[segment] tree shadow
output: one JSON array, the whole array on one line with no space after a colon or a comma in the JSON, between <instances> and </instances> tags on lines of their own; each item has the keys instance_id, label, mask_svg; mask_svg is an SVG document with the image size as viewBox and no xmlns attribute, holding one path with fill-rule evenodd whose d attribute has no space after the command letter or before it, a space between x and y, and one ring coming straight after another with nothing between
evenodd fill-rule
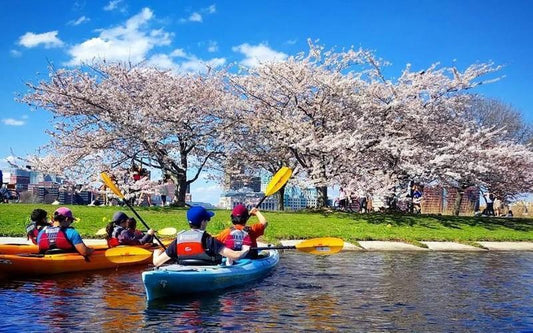
<instances>
[{"instance_id":1,"label":"tree shadow","mask_svg":"<svg viewBox=\"0 0 533 333\"><path fill-rule=\"evenodd\" d=\"M439 225L446 228L461 229L465 226L475 226L484 228L488 230L495 230L503 227L513 230L526 232L533 231L533 219L500 217L483 217L461 216L437 215L416 214L416 215L405 213L370 213L364 214L336 212L336 218L356 220L363 220L371 224L381 224L385 225L389 224L397 226L418 226L430 229L438 229ZM331 213L322 214L328 217Z\"/></svg>"}]
</instances>

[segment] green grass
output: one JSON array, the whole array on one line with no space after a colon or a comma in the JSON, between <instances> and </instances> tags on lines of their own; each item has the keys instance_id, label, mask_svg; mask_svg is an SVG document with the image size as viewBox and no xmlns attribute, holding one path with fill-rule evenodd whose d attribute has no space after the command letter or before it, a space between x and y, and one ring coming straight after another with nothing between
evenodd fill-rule
<instances>
[{"instance_id":1,"label":"green grass","mask_svg":"<svg viewBox=\"0 0 533 333\"><path fill-rule=\"evenodd\" d=\"M511 218L463 217L432 215L360 214L336 212L271 212L265 211L264 214L270 222L263 240L270 242L275 242L282 239L299 239L331 236L338 237L350 242L369 240L388 240L403 241L418 245L420 241L454 241L467 244L478 241L533 241L533 219ZM43 208L51 214L58 206L36 204L0 204L0 236L23 236L32 210L36 208ZM127 207L90 207L72 205L71 208L75 216L82 219L74 223L74 227L85 237L95 238L94 233L105 226L115 211L120 210L132 215ZM161 207L139 207L135 208L151 228L156 230L166 227L174 227L179 230L188 228L185 209ZM215 210L216 213L208 227L208 231L214 234L230 225L229 210ZM253 216L249 223L254 223L258 220Z\"/></svg>"}]
</instances>

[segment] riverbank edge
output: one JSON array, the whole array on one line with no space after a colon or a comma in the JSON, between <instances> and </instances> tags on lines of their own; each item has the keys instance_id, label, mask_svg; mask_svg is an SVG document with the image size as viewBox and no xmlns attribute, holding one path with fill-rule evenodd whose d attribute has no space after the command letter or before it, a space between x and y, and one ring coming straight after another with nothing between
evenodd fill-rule
<instances>
[{"instance_id":1,"label":"riverbank edge","mask_svg":"<svg viewBox=\"0 0 533 333\"><path fill-rule=\"evenodd\" d=\"M357 245L348 242L344 242L343 251L427 251L449 251L476 251L480 252L493 251L533 251L533 242L504 242L482 241L472 242L473 245L469 245L460 243L447 241L443 242L427 241L419 241L424 247L403 242L395 241L358 241ZM0 244L31 244L26 238L18 237L0 237ZM87 245L105 244L104 239L83 239ZM281 240L280 243L284 246L293 246L303 240ZM263 243L258 246L267 246L267 244Z\"/></svg>"}]
</instances>

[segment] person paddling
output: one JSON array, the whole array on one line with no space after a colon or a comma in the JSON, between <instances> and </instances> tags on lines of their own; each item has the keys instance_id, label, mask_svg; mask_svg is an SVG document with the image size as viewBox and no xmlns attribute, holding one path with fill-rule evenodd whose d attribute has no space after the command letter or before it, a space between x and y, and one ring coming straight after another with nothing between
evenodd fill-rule
<instances>
[{"instance_id":1,"label":"person paddling","mask_svg":"<svg viewBox=\"0 0 533 333\"><path fill-rule=\"evenodd\" d=\"M154 229L149 229L146 234L135 228L137 224L135 218L128 218L126 221L126 229L122 230L122 231L118 237L118 240L121 245L140 245L152 242L154 233Z\"/></svg>"},{"instance_id":2,"label":"person paddling","mask_svg":"<svg viewBox=\"0 0 533 333\"><path fill-rule=\"evenodd\" d=\"M114 213L112 220L106 227L106 239L109 248L114 247L120 245L119 236L122 232L122 231L126 230L126 223L129 217L122 211L118 211Z\"/></svg>"},{"instance_id":3,"label":"person paddling","mask_svg":"<svg viewBox=\"0 0 533 333\"><path fill-rule=\"evenodd\" d=\"M32 241L33 244L37 244L37 238L40 230L47 226L51 226L47 218L47 213L44 209L37 208L32 211L31 216L31 223L26 226L27 239Z\"/></svg>"},{"instance_id":4,"label":"person paddling","mask_svg":"<svg viewBox=\"0 0 533 333\"><path fill-rule=\"evenodd\" d=\"M87 258L93 253L94 249L87 247L84 243L77 230L76 230L70 226L74 221L74 217L70 209L63 207L59 207L54 213L53 222L52 226L45 227L38 233L37 241L40 253L45 253L50 250L58 249L67 252L76 252Z\"/></svg>"},{"instance_id":5,"label":"person paddling","mask_svg":"<svg viewBox=\"0 0 533 333\"><path fill-rule=\"evenodd\" d=\"M266 219L259 210L258 208L253 208L250 212L243 204L238 204L233 208L231 215L233 226L224 230L217 235L216 238L223 243L229 245L237 241L237 246L240 242L239 239L247 240L245 233L249 236L251 241L250 245L253 249L257 247L257 238L263 235L268 223ZM251 215L254 215L258 218L259 222L247 227L246 224ZM258 256L257 250L250 250L247 256L249 258L257 258Z\"/></svg>"},{"instance_id":6,"label":"person paddling","mask_svg":"<svg viewBox=\"0 0 533 333\"><path fill-rule=\"evenodd\" d=\"M220 264L223 256L233 260L237 260L246 255L248 251L248 247L244 248L240 251L234 251L224 246L222 243L205 231L208 222L215 214L200 206L193 206L187 212L187 218L191 229L178 233L177 237L168 247L166 251L159 249L155 250L153 256L153 263L157 268L171 259L175 259L179 264L186 265L211 265Z\"/></svg>"}]
</instances>

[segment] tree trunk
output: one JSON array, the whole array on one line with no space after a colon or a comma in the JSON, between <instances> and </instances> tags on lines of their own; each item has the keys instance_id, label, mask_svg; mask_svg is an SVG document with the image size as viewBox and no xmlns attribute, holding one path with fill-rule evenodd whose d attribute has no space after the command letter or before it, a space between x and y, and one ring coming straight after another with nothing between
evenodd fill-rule
<instances>
[{"instance_id":1,"label":"tree trunk","mask_svg":"<svg viewBox=\"0 0 533 333\"><path fill-rule=\"evenodd\" d=\"M278 191L277 196L278 202L278 206L280 211L284 211L284 201L285 185Z\"/></svg>"},{"instance_id":2,"label":"tree trunk","mask_svg":"<svg viewBox=\"0 0 533 333\"><path fill-rule=\"evenodd\" d=\"M185 206L185 202L187 190L187 183L186 174L182 173L177 174L172 172L171 177L176 185L176 188L174 193L175 197L174 201L174 205L179 207L183 207Z\"/></svg>"},{"instance_id":3,"label":"tree trunk","mask_svg":"<svg viewBox=\"0 0 533 333\"><path fill-rule=\"evenodd\" d=\"M322 208L327 207L327 186L318 186L316 187L317 193L317 207L315 208Z\"/></svg>"},{"instance_id":4,"label":"tree trunk","mask_svg":"<svg viewBox=\"0 0 533 333\"><path fill-rule=\"evenodd\" d=\"M464 194L464 190L461 188L455 188L457 192L456 198L455 198L453 214L455 216L459 216L462 199Z\"/></svg>"}]
</instances>

